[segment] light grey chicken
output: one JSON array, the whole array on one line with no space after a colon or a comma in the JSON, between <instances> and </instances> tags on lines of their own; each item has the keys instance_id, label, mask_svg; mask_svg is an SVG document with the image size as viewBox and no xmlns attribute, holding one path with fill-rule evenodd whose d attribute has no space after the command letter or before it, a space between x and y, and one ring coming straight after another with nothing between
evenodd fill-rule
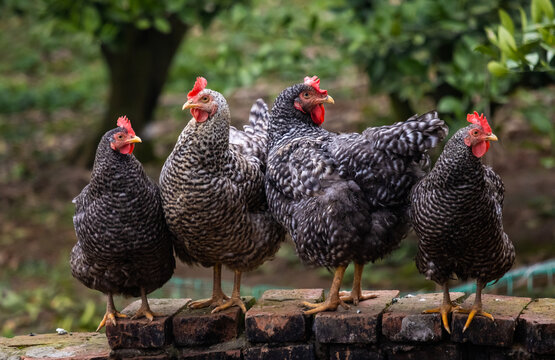
<instances>
[{"instance_id":1,"label":"light grey chicken","mask_svg":"<svg viewBox=\"0 0 555 360\"><path fill-rule=\"evenodd\" d=\"M225 98L218 92L206 88L207 81L199 76L182 109L190 109L193 117L182 132L172 152L167 159L161 172L160 179L164 209L168 223L172 231L197 263L214 267L213 297L204 301L195 301L189 306L196 308L215 306L213 313L236 305L247 311L240 297L240 281L242 272L253 270L275 254L284 238L285 231L272 217L268 209L264 189L264 162L266 153L268 110L261 100L256 102L251 110L250 125L242 132L230 127L230 112ZM233 293L230 300L221 290L221 265L227 266L235 272Z\"/></svg>"}]
</instances>

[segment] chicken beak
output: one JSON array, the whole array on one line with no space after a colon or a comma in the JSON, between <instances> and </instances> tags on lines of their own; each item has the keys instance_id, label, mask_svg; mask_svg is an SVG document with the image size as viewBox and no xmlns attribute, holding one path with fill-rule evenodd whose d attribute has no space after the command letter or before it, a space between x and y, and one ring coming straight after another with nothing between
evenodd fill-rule
<instances>
[{"instance_id":1,"label":"chicken beak","mask_svg":"<svg viewBox=\"0 0 555 360\"><path fill-rule=\"evenodd\" d=\"M182 107L182 111L188 109L190 109L199 108L201 105L193 103L191 100L190 100L185 103L184 103Z\"/></svg>"},{"instance_id":2,"label":"chicken beak","mask_svg":"<svg viewBox=\"0 0 555 360\"><path fill-rule=\"evenodd\" d=\"M333 98L329 95L323 100L324 103L328 103L333 104L335 103Z\"/></svg>"},{"instance_id":3,"label":"chicken beak","mask_svg":"<svg viewBox=\"0 0 555 360\"><path fill-rule=\"evenodd\" d=\"M485 140L490 141L498 141L498 139L496 135L492 133L492 134L489 135L485 137Z\"/></svg>"},{"instance_id":4,"label":"chicken beak","mask_svg":"<svg viewBox=\"0 0 555 360\"><path fill-rule=\"evenodd\" d=\"M141 143L142 141L139 136L135 136L131 138L126 141L126 143Z\"/></svg>"}]
</instances>

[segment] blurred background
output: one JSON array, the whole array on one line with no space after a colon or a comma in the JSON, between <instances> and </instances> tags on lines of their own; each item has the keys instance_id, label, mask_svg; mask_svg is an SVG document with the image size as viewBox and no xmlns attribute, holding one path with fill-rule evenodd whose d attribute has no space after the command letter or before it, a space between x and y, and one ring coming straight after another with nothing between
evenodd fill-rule
<instances>
[{"instance_id":1,"label":"blurred background","mask_svg":"<svg viewBox=\"0 0 555 360\"><path fill-rule=\"evenodd\" d=\"M327 106L325 128L335 131L360 131L366 127L392 123L436 107L453 132L465 125L467 111L485 112L499 138L484 160L502 176L506 187L504 214L505 229L517 248L515 271L488 292L538 297L554 297L553 274L555 266L555 60L555 28L553 4L550 0L519 1L381 0L190 1L116 0L0 0L0 259L0 336L53 331L58 326L70 331L94 330L105 311L105 296L82 286L69 272L69 253L76 240L72 223L73 199L88 182L95 150L101 135L114 127L117 117L126 113L143 142L134 152L154 179L190 116L180 109L197 76L208 78L208 87L223 93L230 103L234 126L245 124L251 104L261 96L270 105L281 90L309 75L318 75L337 103ZM298 261L292 243L284 244L274 260L244 276L243 295L258 294L268 287L328 287L331 275L326 269L308 269ZM364 289L400 289L401 293L435 291L435 284L418 273L415 266L416 240L412 233L390 257L365 267ZM178 265L174 279L150 296L208 297L211 289L211 269ZM230 292L232 273L224 269L224 290ZM116 298L116 307L120 309L134 299ZM343 286L350 288L353 268L349 267Z\"/></svg>"}]
</instances>

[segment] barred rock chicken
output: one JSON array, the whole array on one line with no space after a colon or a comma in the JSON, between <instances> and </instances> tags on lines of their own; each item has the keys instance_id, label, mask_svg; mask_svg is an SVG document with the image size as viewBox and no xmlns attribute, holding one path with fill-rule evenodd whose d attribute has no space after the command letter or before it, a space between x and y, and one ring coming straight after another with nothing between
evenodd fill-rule
<instances>
[{"instance_id":1,"label":"barred rock chicken","mask_svg":"<svg viewBox=\"0 0 555 360\"><path fill-rule=\"evenodd\" d=\"M408 230L408 199L411 188L424 173L428 160L427 151L443 139L447 131L443 121L439 119L434 111L392 125L365 129L363 133L339 134L331 133L320 127L326 114L322 103L334 103L332 97L319 87L320 79L306 77L304 83L294 85L284 90L275 101L271 112L266 180L267 197L270 208L276 219L287 228L296 246L297 253L305 264L336 268L329 298L322 304L303 303L310 308L305 314L311 314L327 310L335 310L346 301L358 302L375 296L362 294L361 277L364 264L387 255L397 246ZM339 290L346 267L351 262L355 262L355 275L352 292L339 294Z\"/></svg>"},{"instance_id":2,"label":"barred rock chicken","mask_svg":"<svg viewBox=\"0 0 555 360\"><path fill-rule=\"evenodd\" d=\"M262 100L255 103L251 111L250 125L242 132L230 127L230 113L226 100L220 93L206 88L207 81L199 76L182 109L190 109L193 118L183 130L161 173L160 180L165 213L170 227L197 263L214 267L213 292L211 299L192 302L191 308L214 307L212 313L237 305L246 313L246 308L240 298L240 287L241 273L254 269L275 254L284 238L285 231L272 217L267 207L264 189L264 176L263 169L267 139L268 110ZM221 290L221 268L222 264L235 271L233 292L230 300Z\"/></svg>"},{"instance_id":3,"label":"barred rock chicken","mask_svg":"<svg viewBox=\"0 0 555 360\"><path fill-rule=\"evenodd\" d=\"M113 299L113 294L122 294L128 296L141 296L142 305L133 317L146 316L150 321L155 316L149 307L146 295L162 286L172 276L175 266L172 243L173 237L165 222L159 188L146 175L140 163L132 154L136 143L142 141L135 134L127 117L120 117L117 122L118 127L107 132L102 138L98 146L90 182L73 201L76 207L75 214L73 219L78 241L72 250L70 261L73 276L90 288L95 289L107 294L107 310L97 330L101 329L109 319L115 326L117 317L126 317L115 310ZM181 254L185 260L187 254Z\"/></svg>"},{"instance_id":4,"label":"barred rock chicken","mask_svg":"<svg viewBox=\"0 0 555 360\"><path fill-rule=\"evenodd\" d=\"M485 117L475 112L467 115L467 120L473 124L459 130L447 143L433 170L414 187L411 196L412 205L411 217L414 228L420 239L416 261L419 271L442 286L444 290L444 298L441 307L426 312L440 312L446 330L450 332L446 314L453 311L470 312L463 330L467 329L473 318L477 314L493 319L492 315L482 311L481 291L489 281L498 279L510 269L514 261L515 253L513 245L503 230L502 219L502 207L504 195L504 187L501 179L491 168L482 164L481 159L490 147L489 141L497 141ZM477 279L477 285L475 303L470 311L454 306L449 297L448 280L454 272L459 279L473 278Z\"/></svg>"}]
</instances>

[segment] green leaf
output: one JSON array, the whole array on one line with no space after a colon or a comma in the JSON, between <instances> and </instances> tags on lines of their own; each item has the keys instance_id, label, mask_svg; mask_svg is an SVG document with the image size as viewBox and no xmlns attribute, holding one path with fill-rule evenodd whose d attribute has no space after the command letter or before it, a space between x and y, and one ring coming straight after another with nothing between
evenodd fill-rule
<instances>
[{"instance_id":1,"label":"green leaf","mask_svg":"<svg viewBox=\"0 0 555 360\"><path fill-rule=\"evenodd\" d=\"M514 24L511 18L507 12L502 9L499 9L499 15L501 22L501 23L508 31L511 35L514 35Z\"/></svg>"},{"instance_id":2,"label":"green leaf","mask_svg":"<svg viewBox=\"0 0 555 360\"><path fill-rule=\"evenodd\" d=\"M504 26L500 25L498 31L499 47L504 54L508 57L512 59L517 59L518 57L516 51L516 43L513 37L509 32Z\"/></svg>"},{"instance_id":3,"label":"green leaf","mask_svg":"<svg viewBox=\"0 0 555 360\"><path fill-rule=\"evenodd\" d=\"M150 21L149 20L145 18L138 19L135 23L136 28L143 30L144 30L148 29L151 25Z\"/></svg>"},{"instance_id":4,"label":"green leaf","mask_svg":"<svg viewBox=\"0 0 555 360\"><path fill-rule=\"evenodd\" d=\"M543 14L545 14L549 20L553 20L554 18L554 10L553 5L552 5L550 0L539 0L539 1Z\"/></svg>"},{"instance_id":5,"label":"green leaf","mask_svg":"<svg viewBox=\"0 0 555 360\"><path fill-rule=\"evenodd\" d=\"M170 33L171 31L171 27L170 23L164 18L158 17L154 19L154 26L159 32L166 33Z\"/></svg>"},{"instance_id":6,"label":"green leaf","mask_svg":"<svg viewBox=\"0 0 555 360\"><path fill-rule=\"evenodd\" d=\"M550 0L532 0L531 7L531 12L533 21L537 23L541 22L544 14L549 20L554 20L554 9L552 4Z\"/></svg>"},{"instance_id":7,"label":"green leaf","mask_svg":"<svg viewBox=\"0 0 555 360\"><path fill-rule=\"evenodd\" d=\"M527 16L523 8L521 7L519 7L519 10L521 19L521 23L522 31L525 32L527 27Z\"/></svg>"},{"instance_id":8,"label":"green leaf","mask_svg":"<svg viewBox=\"0 0 555 360\"><path fill-rule=\"evenodd\" d=\"M495 76L500 77L506 76L509 72L509 71L504 65L499 62L495 61L490 61L487 65L487 67L490 73L491 73Z\"/></svg>"},{"instance_id":9,"label":"green leaf","mask_svg":"<svg viewBox=\"0 0 555 360\"><path fill-rule=\"evenodd\" d=\"M490 28L485 27L486 34L489 40L493 45L498 46L498 41L494 31Z\"/></svg>"},{"instance_id":10,"label":"green leaf","mask_svg":"<svg viewBox=\"0 0 555 360\"><path fill-rule=\"evenodd\" d=\"M541 22L542 14L542 12L540 2L539 0L532 0L531 5L531 12L532 20L537 23Z\"/></svg>"},{"instance_id":11,"label":"green leaf","mask_svg":"<svg viewBox=\"0 0 555 360\"><path fill-rule=\"evenodd\" d=\"M83 27L86 31L90 33L94 33L99 27L101 23L101 20L97 10L94 7L90 6L86 6L83 10L82 18L83 20Z\"/></svg>"},{"instance_id":12,"label":"green leaf","mask_svg":"<svg viewBox=\"0 0 555 360\"><path fill-rule=\"evenodd\" d=\"M473 50L481 53L492 57L496 57L497 55L497 53L491 46L483 45L482 44L475 47Z\"/></svg>"},{"instance_id":13,"label":"green leaf","mask_svg":"<svg viewBox=\"0 0 555 360\"><path fill-rule=\"evenodd\" d=\"M464 112L464 107L461 100L455 97L451 96L446 96L441 98L438 104L437 109L439 112L444 113L442 112L449 113L453 113L456 115L458 115Z\"/></svg>"}]
</instances>

